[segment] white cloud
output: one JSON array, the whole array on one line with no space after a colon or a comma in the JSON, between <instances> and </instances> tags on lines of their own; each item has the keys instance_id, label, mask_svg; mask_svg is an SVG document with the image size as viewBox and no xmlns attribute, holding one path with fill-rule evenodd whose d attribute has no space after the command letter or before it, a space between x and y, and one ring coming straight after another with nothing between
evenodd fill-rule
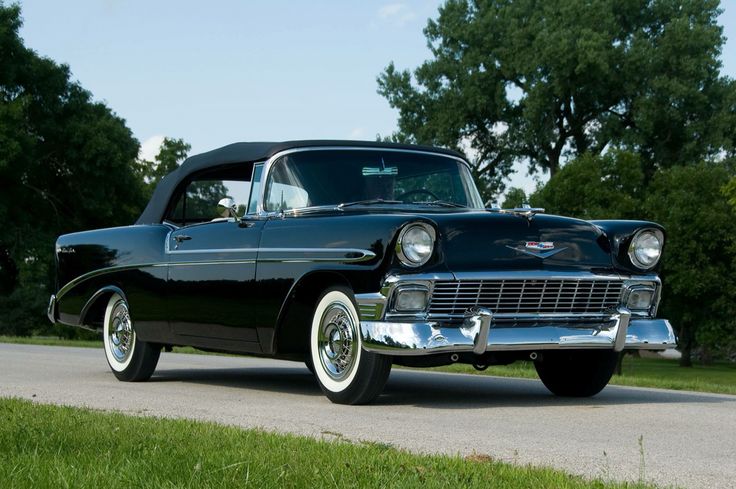
<instances>
[{"instance_id":1,"label":"white cloud","mask_svg":"<svg viewBox=\"0 0 736 489\"><path fill-rule=\"evenodd\" d=\"M165 135L154 135L147 139L141 144L138 157L142 160L153 161L155 157L158 153L163 142L165 138Z\"/></svg>"},{"instance_id":2,"label":"white cloud","mask_svg":"<svg viewBox=\"0 0 736 489\"><path fill-rule=\"evenodd\" d=\"M378 17L381 21L392 24L398 27L402 27L416 18L416 13L404 3L394 3L390 4L387 4L378 9Z\"/></svg>"}]
</instances>

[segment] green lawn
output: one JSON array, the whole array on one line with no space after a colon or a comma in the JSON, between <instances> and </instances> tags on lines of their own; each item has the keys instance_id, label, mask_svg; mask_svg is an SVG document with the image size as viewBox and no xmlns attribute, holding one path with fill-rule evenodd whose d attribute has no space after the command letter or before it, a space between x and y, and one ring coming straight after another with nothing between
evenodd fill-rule
<instances>
[{"instance_id":1,"label":"green lawn","mask_svg":"<svg viewBox=\"0 0 736 489\"><path fill-rule=\"evenodd\" d=\"M65 339L54 337L24 337L6 336L0 335L0 343L23 344L58 346L67 346L93 348L102 348L103 345L101 336L99 340L85 340ZM173 352L184 353L213 354L215 353L204 352L191 347L174 347Z\"/></svg>"},{"instance_id":2,"label":"green lawn","mask_svg":"<svg viewBox=\"0 0 736 489\"><path fill-rule=\"evenodd\" d=\"M721 362L710 365L697 365L690 368L680 368L677 361L657 358L640 358L627 354L623 363L623 375L613 377L611 384L618 385L659 388L728 394L736 394L736 363ZM517 362L508 366L489 367L485 372L478 372L472 366L460 364L434 368L439 371L537 379L537 375L531 362ZM101 347L102 341L74 340L66 340L50 337L14 337L0 336L0 342L64 346ZM204 353L191 347L175 347L173 351L183 353Z\"/></svg>"},{"instance_id":3,"label":"green lawn","mask_svg":"<svg viewBox=\"0 0 736 489\"><path fill-rule=\"evenodd\" d=\"M465 458L460 457L415 455L380 444L314 440L309 438L247 430L194 421L136 417L76 408L41 405L17 399L0 399L0 475L4 487L147 487L394 487L567 488L652 487L639 484L615 484L599 481L591 481L554 470L502 463L480 454Z\"/></svg>"}]
</instances>

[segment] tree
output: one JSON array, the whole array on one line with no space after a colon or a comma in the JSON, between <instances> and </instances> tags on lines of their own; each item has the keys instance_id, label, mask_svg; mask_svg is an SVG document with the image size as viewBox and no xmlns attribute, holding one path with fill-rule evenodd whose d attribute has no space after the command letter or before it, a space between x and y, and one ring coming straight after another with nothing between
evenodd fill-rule
<instances>
[{"instance_id":1,"label":"tree","mask_svg":"<svg viewBox=\"0 0 736 489\"><path fill-rule=\"evenodd\" d=\"M585 219L627 218L652 220L663 225L667 232L661 275L664 288L660 314L670 319L678 334L683 366L690 366L693 351L698 350L702 361L717 356L726 356L736 350L736 281L732 272L736 259L736 209L729 204L722 188L734 174L727 163L704 163L659 170L645 188L643 165L639 156L626 152L612 152L602 156L586 154L566 164L546 185L531 196L531 204L547 208L547 212L574 216Z\"/></svg>"},{"instance_id":2,"label":"tree","mask_svg":"<svg viewBox=\"0 0 736 489\"><path fill-rule=\"evenodd\" d=\"M141 160L138 163L141 174L141 178L146 182L147 194L149 198L159 181L170 172L176 169L187 156L192 147L182 139L177 139L165 137L156 156L153 161Z\"/></svg>"},{"instance_id":3,"label":"tree","mask_svg":"<svg viewBox=\"0 0 736 489\"><path fill-rule=\"evenodd\" d=\"M572 216L583 219L637 219L642 217L642 203L645 193L643 165L639 156L628 151L612 151L602 156L586 153L567 163L545 186L540 188L529 197L534 206L543 207L548 212Z\"/></svg>"},{"instance_id":4,"label":"tree","mask_svg":"<svg viewBox=\"0 0 736 489\"><path fill-rule=\"evenodd\" d=\"M679 345L683 354L681 365L691 365L691 353L698 344L705 350L701 353L706 361L715 353L736 352L736 278L733 273L733 266L736 261L736 213L721 190L733 174L726 165L702 163L691 167L676 167L656 173L644 204L645 213L662 223L668 231L663 263L664 298L662 311L678 329Z\"/></svg>"},{"instance_id":5,"label":"tree","mask_svg":"<svg viewBox=\"0 0 736 489\"><path fill-rule=\"evenodd\" d=\"M717 18L720 12L718 0L450 0L440 8L437 20L430 20L424 31L432 56L413 72L399 70L391 63L378 78L378 90L399 113L399 131L392 136L393 140L443 145L459 149L470 146L475 172L486 192L499 192L515 161L525 162L531 171L548 171L552 177L567 159L587 153L598 156L613 146L641 154L645 180L651 179L657 169L712 159L725 151L732 155L736 122L734 82L719 75L719 57L724 40Z\"/></svg>"},{"instance_id":6,"label":"tree","mask_svg":"<svg viewBox=\"0 0 736 489\"><path fill-rule=\"evenodd\" d=\"M522 188L512 187L507 191L505 195L505 199L501 207L505 209L511 209L521 207L524 203L529 203L528 198L526 194Z\"/></svg>"},{"instance_id":7,"label":"tree","mask_svg":"<svg viewBox=\"0 0 736 489\"><path fill-rule=\"evenodd\" d=\"M44 311L53 277L53 244L57 235L78 230L132 223L145 203L142 183L133 168L139 146L124 121L103 104L92 100L91 94L71 79L68 67L42 57L24 46L18 32L22 23L18 6L0 4L0 149L0 255L0 331L26 335L46 323Z\"/></svg>"}]
</instances>

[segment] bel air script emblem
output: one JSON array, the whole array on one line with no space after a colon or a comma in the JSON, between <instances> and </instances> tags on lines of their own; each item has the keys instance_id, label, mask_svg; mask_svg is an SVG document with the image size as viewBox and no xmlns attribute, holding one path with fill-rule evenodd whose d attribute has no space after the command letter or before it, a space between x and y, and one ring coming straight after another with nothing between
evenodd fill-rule
<instances>
[{"instance_id":1,"label":"bel air script emblem","mask_svg":"<svg viewBox=\"0 0 736 489\"><path fill-rule=\"evenodd\" d=\"M526 241L524 247L516 247L508 246L506 247L519 252L543 259L550 257L567 249L568 248L561 248L555 249L554 243L552 242Z\"/></svg>"}]
</instances>

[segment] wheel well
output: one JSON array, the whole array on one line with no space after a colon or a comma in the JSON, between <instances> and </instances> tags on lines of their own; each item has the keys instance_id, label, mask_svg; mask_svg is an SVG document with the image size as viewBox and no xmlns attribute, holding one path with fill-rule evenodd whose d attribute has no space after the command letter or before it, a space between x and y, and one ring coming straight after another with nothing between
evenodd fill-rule
<instances>
[{"instance_id":1,"label":"wheel well","mask_svg":"<svg viewBox=\"0 0 736 489\"><path fill-rule=\"evenodd\" d=\"M273 351L282 354L308 353L308 345L309 333L313 310L320 295L329 287L337 285L343 285L351 288L349 281L344 276L334 272L315 272L301 279L291 290L277 322L276 333L274 338Z\"/></svg>"},{"instance_id":2,"label":"wheel well","mask_svg":"<svg viewBox=\"0 0 736 489\"><path fill-rule=\"evenodd\" d=\"M87 302L81 311L79 322L80 325L94 329L101 330L103 326L106 308L111 296L116 293L125 298L124 294L118 287L111 286L98 290Z\"/></svg>"}]
</instances>

